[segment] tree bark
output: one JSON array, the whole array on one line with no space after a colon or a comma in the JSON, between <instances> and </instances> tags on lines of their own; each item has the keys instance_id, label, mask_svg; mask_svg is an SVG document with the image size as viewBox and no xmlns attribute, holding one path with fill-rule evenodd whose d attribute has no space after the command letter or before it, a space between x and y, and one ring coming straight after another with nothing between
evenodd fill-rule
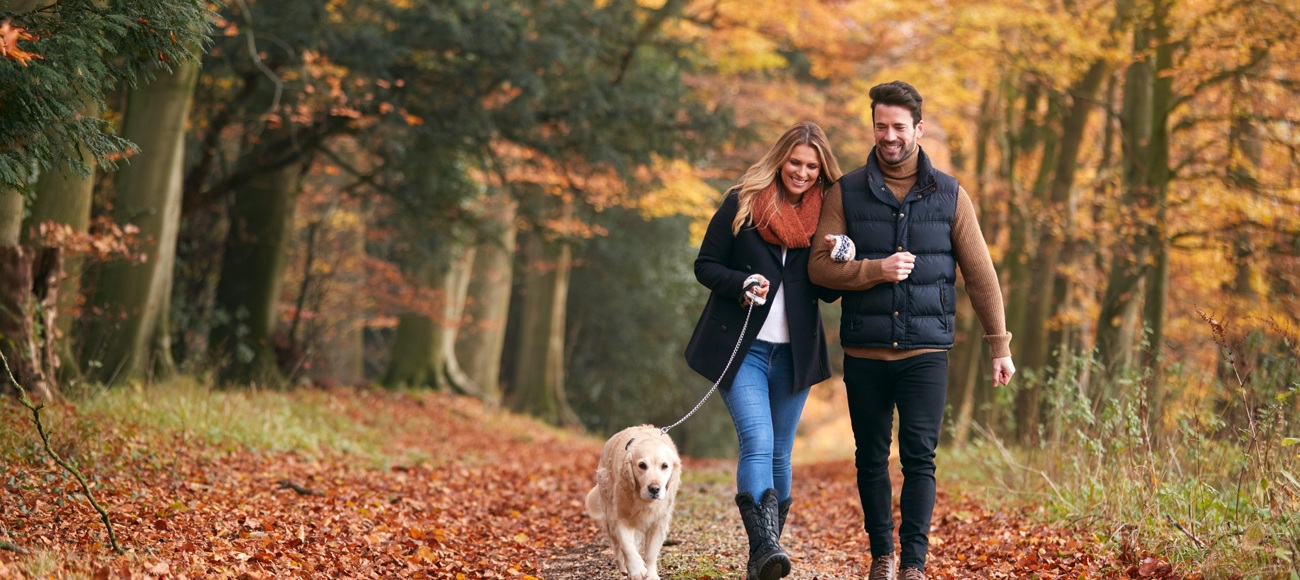
<instances>
[{"instance_id":1,"label":"tree bark","mask_svg":"<svg viewBox=\"0 0 1300 580\"><path fill-rule=\"evenodd\" d=\"M159 321L167 320L179 222L184 151L185 127L200 66L197 62L175 63L172 73L160 72L153 82L131 90L123 132L124 136L138 145L140 151L119 170L116 179L116 197L113 209L115 221L120 224L135 224L145 245L139 249L143 261L105 263L101 268L90 301L103 315L91 324L86 334L84 362L99 361L100 365L94 375L105 383L151 375L156 368L171 368L170 349L158 349Z\"/></svg>"},{"instance_id":2,"label":"tree bark","mask_svg":"<svg viewBox=\"0 0 1300 580\"><path fill-rule=\"evenodd\" d=\"M225 318L213 326L209 343L218 354L219 380L222 384L242 384L280 387L285 379L277 363L273 334L276 328L282 274L286 263L287 246L293 232L293 217L303 169L301 163L290 163L272 171L255 175L235 191L230 211L230 221L216 294L215 307ZM276 142L280 140L277 135L268 135L263 141Z\"/></svg>"},{"instance_id":3,"label":"tree bark","mask_svg":"<svg viewBox=\"0 0 1300 580\"><path fill-rule=\"evenodd\" d=\"M448 299L442 314L443 322L440 329L443 334L441 341L442 349L439 353L447 382L455 391L482 399L488 398L483 389L462 369L455 350L456 338L462 326L470 279L476 252L472 245L457 252L448 276L447 293Z\"/></svg>"},{"instance_id":4,"label":"tree bark","mask_svg":"<svg viewBox=\"0 0 1300 580\"><path fill-rule=\"evenodd\" d=\"M499 212L490 218L489 227L494 229L496 233L487 235L477 244L465 308L466 324L457 336L456 352L467 375L482 389L489 400L499 400L501 396L501 361L504 348L512 285L512 266L516 240L514 203L506 195L498 195L489 201L490 207Z\"/></svg>"},{"instance_id":5,"label":"tree bark","mask_svg":"<svg viewBox=\"0 0 1300 580\"><path fill-rule=\"evenodd\" d=\"M1053 375L1051 352L1052 348L1065 348L1060 333L1053 333L1055 316L1064 306L1070 280L1059 271L1065 241L1076 224L1076 205L1073 201L1074 180L1087 125L1097 93L1110 69L1105 61L1099 60L1069 89L1069 102L1061 117L1061 135L1048 150L1055 156L1044 157L1043 164L1052 166L1052 170L1041 172L1046 220L1041 227L1036 241L1037 249L1030 269L1032 290L1025 298L1027 305L1026 321L1017 334L1023 369L1035 371L1045 384ZM1042 389L1026 389L1017 398L1017 418L1028 419L1019 431L1021 443L1031 443L1040 422Z\"/></svg>"},{"instance_id":6,"label":"tree bark","mask_svg":"<svg viewBox=\"0 0 1300 580\"><path fill-rule=\"evenodd\" d=\"M17 246L21 241L22 218L25 206L23 193L19 191L0 191L0 246Z\"/></svg>"},{"instance_id":7,"label":"tree bark","mask_svg":"<svg viewBox=\"0 0 1300 580\"><path fill-rule=\"evenodd\" d=\"M485 399L481 389L461 369L455 356L454 345L463 311L473 253L471 249L455 248L453 243L450 261L443 265L431 264L418 265L416 269L425 273L416 278L435 291L438 303L432 306L433 316L414 312L401 315L390 361L383 383L392 387L428 387L440 390L451 390Z\"/></svg>"},{"instance_id":8,"label":"tree bark","mask_svg":"<svg viewBox=\"0 0 1300 580\"><path fill-rule=\"evenodd\" d=\"M316 312L319 323L307 326L316 329L304 342L315 345L307 350L313 363L306 373L313 380L330 384L359 385L365 381L364 356L364 332L365 322L364 305L360 303L366 291L365 273L362 269L366 256L366 216L357 203L348 202L336 210L335 218L326 219L320 224L323 240L333 240L324 248L333 263L327 275L322 275L313 280L307 308ZM316 265L306 263L304 275L315 276ZM313 262L320 263L323 259L318 257Z\"/></svg>"},{"instance_id":9,"label":"tree bark","mask_svg":"<svg viewBox=\"0 0 1300 580\"><path fill-rule=\"evenodd\" d=\"M0 245L0 304L0 351L5 357L15 377L33 397L48 401L59 396L56 382L58 359L55 355L52 329L54 304L57 300L57 281L61 266L61 254L59 248L35 248L12 244ZM13 387L5 374L1 380L0 393L13 393ZM39 318L42 330L38 330L36 322Z\"/></svg>"},{"instance_id":10,"label":"tree bark","mask_svg":"<svg viewBox=\"0 0 1300 580\"><path fill-rule=\"evenodd\" d=\"M567 242L543 240L541 232L526 233L522 247L525 267L521 273L522 283L518 346L516 350L509 398L515 410L533 415L553 424L562 425L577 424L578 418L568 403L565 389L563 361L564 353L564 327L571 256Z\"/></svg>"},{"instance_id":11,"label":"tree bark","mask_svg":"<svg viewBox=\"0 0 1300 580\"><path fill-rule=\"evenodd\" d=\"M25 241L30 241L33 231L48 222L65 226L75 233L86 234L89 228L94 182L95 158L86 147L81 147L80 161L92 171L90 175L82 176L75 168L64 166L40 176L36 184L36 194L32 204L30 217L22 232ZM55 328L56 354L59 358L58 367L64 376L54 378L65 383L67 378L77 377L81 374L75 355L73 323L80 315L81 275L85 261L84 256L77 253L64 251L57 292L58 300L52 313ZM82 114L89 117L100 117L99 107L91 98L82 108Z\"/></svg>"},{"instance_id":12,"label":"tree bark","mask_svg":"<svg viewBox=\"0 0 1300 580\"><path fill-rule=\"evenodd\" d=\"M1106 376L1113 377L1129 365L1135 341L1132 332L1126 330L1127 322L1136 313L1141 297L1139 285L1146 273L1145 265L1150 253L1145 228L1139 213L1151 210L1149 184L1151 132L1153 126L1153 86L1155 79L1154 63L1148 58L1139 58L1126 70L1121 122L1123 126L1123 182L1125 190L1122 199L1124 210L1120 216L1122 222L1117 229L1119 237L1112 245L1106 284L1100 306L1095 343L1099 362ZM1149 22L1138 22L1133 37L1133 52L1139 55L1145 54L1151 40Z\"/></svg>"}]
</instances>

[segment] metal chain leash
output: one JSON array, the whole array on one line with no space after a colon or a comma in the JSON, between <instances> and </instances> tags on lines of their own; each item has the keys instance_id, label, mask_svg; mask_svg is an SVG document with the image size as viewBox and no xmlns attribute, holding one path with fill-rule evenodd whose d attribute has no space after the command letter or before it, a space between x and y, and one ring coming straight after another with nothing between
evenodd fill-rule
<instances>
[{"instance_id":1,"label":"metal chain leash","mask_svg":"<svg viewBox=\"0 0 1300 580\"><path fill-rule=\"evenodd\" d=\"M683 417L675 423L666 427L661 428L661 434L667 434L670 429L674 428L684 422L697 412L715 391L717 390L720 383L725 377L730 366L734 360L744 339L745 332L746 330L755 305L751 299L746 315L737 343L718 380L714 382L711 388L695 407Z\"/></svg>"}]
</instances>

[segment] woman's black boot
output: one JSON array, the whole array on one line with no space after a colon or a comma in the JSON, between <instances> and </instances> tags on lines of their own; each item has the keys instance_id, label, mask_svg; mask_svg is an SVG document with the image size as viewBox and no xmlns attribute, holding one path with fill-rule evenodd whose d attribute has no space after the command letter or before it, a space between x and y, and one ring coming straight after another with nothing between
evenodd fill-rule
<instances>
[{"instance_id":1,"label":"woman's black boot","mask_svg":"<svg viewBox=\"0 0 1300 580\"><path fill-rule=\"evenodd\" d=\"M747 566L747 580L777 580L789 574L791 566L789 558L779 544L780 526L778 501L775 490L770 488L765 490L759 502L755 502L751 494L745 491L737 495L735 500L740 511L749 540L749 558Z\"/></svg>"}]
</instances>

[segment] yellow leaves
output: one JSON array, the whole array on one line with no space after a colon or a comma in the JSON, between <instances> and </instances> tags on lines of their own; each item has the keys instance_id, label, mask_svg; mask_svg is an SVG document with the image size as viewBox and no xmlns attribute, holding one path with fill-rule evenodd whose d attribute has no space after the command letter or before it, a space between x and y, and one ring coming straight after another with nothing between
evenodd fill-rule
<instances>
[{"instance_id":1,"label":"yellow leaves","mask_svg":"<svg viewBox=\"0 0 1300 580\"><path fill-rule=\"evenodd\" d=\"M713 61L719 72L725 75L731 75L754 71L778 69L783 68L788 64L786 59L777 52L778 47L772 40L761 35L757 31L741 29L728 34L721 46L714 47Z\"/></svg>"},{"instance_id":2,"label":"yellow leaves","mask_svg":"<svg viewBox=\"0 0 1300 580\"><path fill-rule=\"evenodd\" d=\"M719 191L699 177L696 171L687 161L677 160L665 161L658 158L650 169L660 184L638 200L637 207L643 217L651 219L677 215L689 216L694 218L691 229L693 243L698 243L709 220L721 198Z\"/></svg>"},{"instance_id":3,"label":"yellow leaves","mask_svg":"<svg viewBox=\"0 0 1300 580\"><path fill-rule=\"evenodd\" d=\"M34 41L35 37L22 28L12 26L10 21L7 17L0 25L0 57L12 59L17 61L24 66L33 59L44 59L40 55L19 49L17 45L19 40Z\"/></svg>"}]
</instances>

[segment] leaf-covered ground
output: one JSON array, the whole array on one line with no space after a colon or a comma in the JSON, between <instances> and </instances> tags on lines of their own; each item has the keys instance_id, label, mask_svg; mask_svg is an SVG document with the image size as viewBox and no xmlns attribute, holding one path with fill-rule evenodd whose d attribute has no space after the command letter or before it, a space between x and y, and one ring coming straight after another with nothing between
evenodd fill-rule
<instances>
[{"instance_id":1,"label":"leaf-covered ground","mask_svg":"<svg viewBox=\"0 0 1300 580\"><path fill-rule=\"evenodd\" d=\"M473 400L443 395L340 390L319 394L343 420L381 436L383 454L267 452L180 430L161 441L155 432L103 418L72 415L54 437L55 450L79 462L111 516L126 556L116 556L107 546L106 530L71 478L42 455L28 414L11 401L0 402L0 430L11 430L7 440L27 441L0 454L0 578L393 578L617 580L618 575L593 523L583 515L582 501L591 485L602 441L487 408ZM1021 513L992 512L947 484L937 503L929 570L932 578L1177 578L1161 561L1108 551L1091 533L1037 524ZM794 579L863 578L868 561L851 461L832 461L796 467L796 500L784 542L795 564ZM733 500L732 462L689 459L669 542L661 559L661 574L676 579L738 578L744 569L745 539Z\"/></svg>"}]
</instances>

